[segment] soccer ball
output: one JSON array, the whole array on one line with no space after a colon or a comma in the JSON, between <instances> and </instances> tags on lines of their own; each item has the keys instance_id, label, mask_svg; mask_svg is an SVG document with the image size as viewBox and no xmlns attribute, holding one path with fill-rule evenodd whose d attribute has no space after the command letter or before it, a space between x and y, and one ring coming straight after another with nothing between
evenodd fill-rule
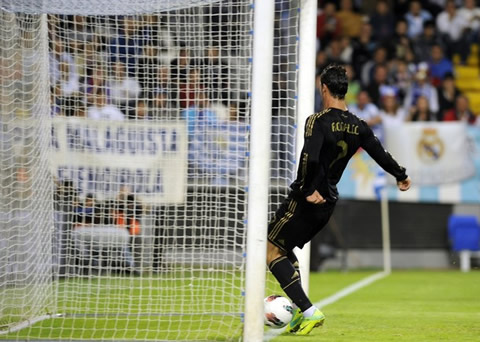
<instances>
[{"instance_id":1,"label":"soccer ball","mask_svg":"<svg viewBox=\"0 0 480 342\"><path fill-rule=\"evenodd\" d=\"M264 319L265 325L272 328L279 329L286 326L291 320L293 315L293 310L291 302L286 298L279 295L270 295L264 299Z\"/></svg>"}]
</instances>

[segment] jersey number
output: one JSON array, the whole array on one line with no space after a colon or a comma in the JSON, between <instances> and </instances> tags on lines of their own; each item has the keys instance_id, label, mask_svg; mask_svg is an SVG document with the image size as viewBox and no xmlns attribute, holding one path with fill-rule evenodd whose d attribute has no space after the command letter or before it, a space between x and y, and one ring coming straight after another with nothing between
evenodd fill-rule
<instances>
[{"instance_id":1,"label":"jersey number","mask_svg":"<svg viewBox=\"0 0 480 342\"><path fill-rule=\"evenodd\" d=\"M348 147L347 143L343 140L341 140L337 142L337 146L341 148L341 150L335 159L330 163L329 168L330 168L340 159L346 156L347 155Z\"/></svg>"}]
</instances>

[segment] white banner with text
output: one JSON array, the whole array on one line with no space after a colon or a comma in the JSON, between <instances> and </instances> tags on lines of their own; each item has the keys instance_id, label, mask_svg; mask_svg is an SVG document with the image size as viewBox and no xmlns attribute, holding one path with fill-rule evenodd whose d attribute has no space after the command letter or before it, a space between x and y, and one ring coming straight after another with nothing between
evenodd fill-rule
<instances>
[{"instance_id":1,"label":"white banner with text","mask_svg":"<svg viewBox=\"0 0 480 342\"><path fill-rule=\"evenodd\" d=\"M53 121L51 147L51 169L57 180L71 180L81 195L91 193L100 199L115 198L124 186L137 195L146 203L154 204L177 203L184 202L186 190L187 176L188 138L185 122L166 123L97 121L88 119L56 117Z\"/></svg>"}]
</instances>

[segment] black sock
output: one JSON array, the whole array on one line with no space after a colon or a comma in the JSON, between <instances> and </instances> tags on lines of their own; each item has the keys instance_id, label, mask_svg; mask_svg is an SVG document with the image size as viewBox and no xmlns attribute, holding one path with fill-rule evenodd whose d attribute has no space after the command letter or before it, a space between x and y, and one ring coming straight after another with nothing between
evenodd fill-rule
<instances>
[{"instance_id":1,"label":"black sock","mask_svg":"<svg viewBox=\"0 0 480 342\"><path fill-rule=\"evenodd\" d=\"M299 273L294 267L287 256L283 256L274 260L269 264L269 268L272 273L280 284L281 287L294 303L299 307L302 312L313 306L303 290L301 286Z\"/></svg>"},{"instance_id":2,"label":"black sock","mask_svg":"<svg viewBox=\"0 0 480 342\"><path fill-rule=\"evenodd\" d=\"M298 272L299 276L299 281L301 285L301 279L300 268L298 260L296 256L293 251L289 251L286 255L289 260L293 266L296 271Z\"/></svg>"}]
</instances>

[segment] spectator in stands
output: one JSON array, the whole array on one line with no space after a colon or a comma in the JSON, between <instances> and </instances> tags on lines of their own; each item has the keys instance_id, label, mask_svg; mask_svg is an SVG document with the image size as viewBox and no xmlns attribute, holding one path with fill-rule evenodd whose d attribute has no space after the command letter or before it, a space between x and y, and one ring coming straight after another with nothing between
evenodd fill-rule
<instances>
[{"instance_id":1,"label":"spectator in stands","mask_svg":"<svg viewBox=\"0 0 480 342\"><path fill-rule=\"evenodd\" d=\"M88 225L98 223L100 219L99 215L99 211L96 205L96 200L94 194L89 193L85 197L84 202L78 203L75 209L75 213L76 217L75 222L78 224Z\"/></svg>"},{"instance_id":2,"label":"spectator in stands","mask_svg":"<svg viewBox=\"0 0 480 342\"><path fill-rule=\"evenodd\" d=\"M346 104L350 106L350 105L354 104L357 100L357 96L361 89L361 87L360 83L355 74L353 67L349 64L344 65L349 83L348 88L347 94L345 96L345 100Z\"/></svg>"},{"instance_id":3,"label":"spectator in stands","mask_svg":"<svg viewBox=\"0 0 480 342\"><path fill-rule=\"evenodd\" d=\"M80 77L80 82L85 83L88 79L94 69L101 65L105 65L108 60L102 60L102 56L99 53L97 47L97 36L92 36L92 41L84 44L82 48L79 47L75 55L75 66Z\"/></svg>"},{"instance_id":4,"label":"spectator in stands","mask_svg":"<svg viewBox=\"0 0 480 342\"><path fill-rule=\"evenodd\" d=\"M157 45L151 43L143 46L143 55L139 59L139 65L140 67L137 74L139 83L143 93L148 97L151 98L153 92L157 86L157 75L158 71L161 66L158 49Z\"/></svg>"},{"instance_id":5,"label":"spectator in stands","mask_svg":"<svg viewBox=\"0 0 480 342\"><path fill-rule=\"evenodd\" d=\"M446 47L446 53L449 58L452 58L455 53L459 53L462 63L465 63L469 53L469 45L466 37L464 34L468 26L468 22L460 15L456 8L455 1L453 0L447 0L445 10L438 15L436 19L436 23L437 29Z\"/></svg>"},{"instance_id":6,"label":"spectator in stands","mask_svg":"<svg viewBox=\"0 0 480 342\"><path fill-rule=\"evenodd\" d=\"M117 198L117 203L115 204L114 219L116 225L120 228L127 229L130 235L130 242L128 248L124 250L126 261L127 271L132 273L135 275L140 275L139 271L136 269L141 257L141 223L143 212L143 207L137 196L129 192L128 193L120 192Z\"/></svg>"},{"instance_id":7,"label":"spectator in stands","mask_svg":"<svg viewBox=\"0 0 480 342\"><path fill-rule=\"evenodd\" d=\"M204 96L209 96L205 91L203 83L203 77L200 67L193 67L189 70L187 82L180 84L179 91L180 108L184 109L194 105L197 97L201 93L206 95Z\"/></svg>"},{"instance_id":8,"label":"spectator in stands","mask_svg":"<svg viewBox=\"0 0 480 342\"><path fill-rule=\"evenodd\" d=\"M326 2L323 7L319 12L317 18L317 38L322 48L328 46L331 40L340 38L342 33L341 21L337 16L336 11L336 7L335 3L331 2Z\"/></svg>"},{"instance_id":9,"label":"spectator in stands","mask_svg":"<svg viewBox=\"0 0 480 342\"><path fill-rule=\"evenodd\" d=\"M453 69L453 63L449 59L445 57L441 45L437 44L433 44L431 51L431 57L428 65L430 73L431 79L431 83L435 86L439 86L442 80L446 74L452 74L454 70Z\"/></svg>"},{"instance_id":10,"label":"spectator in stands","mask_svg":"<svg viewBox=\"0 0 480 342\"><path fill-rule=\"evenodd\" d=\"M178 57L172 60L170 64L170 79L171 83L177 86L187 81L189 70L191 63L191 54L188 48L183 47L179 51Z\"/></svg>"},{"instance_id":11,"label":"spectator in stands","mask_svg":"<svg viewBox=\"0 0 480 342\"><path fill-rule=\"evenodd\" d=\"M191 54L189 49L184 47L179 50L178 57L174 59L170 62L170 68L169 72L170 80L170 87L172 91L172 99L176 99L179 107L179 92L181 87L184 87L188 79L189 72L191 64Z\"/></svg>"},{"instance_id":12,"label":"spectator in stands","mask_svg":"<svg viewBox=\"0 0 480 342\"><path fill-rule=\"evenodd\" d=\"M216 101L226 100L229 98L230 92L229 76L231 72L228 65L220 55L220 50L217 46L213 45L206 49L206 56L201 65L203 73L202 78L208 95L211 101Z\"/></svg>"},{"instance_id":13,"label":"spectator in stands","mask_svg":"<svg viewBox=\"0 0 480 342\"><path fill-rule=\"evenodd\" d=\"M363 65L370 60L372 56L376 46L376 44L372 38L372 26L368 23L363 23L361 28L359 37L353 40L352 41L353 50L352 57L352 65L357 76L361 75Z\"/></svg>"},{"instance_id":14,"label":"spectator in stands","mask_svg":"<svg viewBox=\"0 0 480 342\"><path fill-rule=\"evenodd\" d=\"M362 16L354 11L353 4L352 0L340 0L340 9L337 13L337 17L340 21L342 26L342 34L351 38L355 38L358 37L362 26Z\"/></svg>"},{"instance_id":15,"label":"spectator in stands","mask_svg":"<svg viewBox=\"0 0 480 342\"><path fill-rule=\"evenodd\" d=\"M108 96L110 92L107 86L107 81L106 77L107 73L107 69L105 64L99 64L92 69L88 69L89 76L84 80L83 87L83 93L87 98L92 95L93 95L100 89L105 92Z\"/></svg>"},{"instance_id":16,"label":"spectator in stands","mask_svg":"<svg viewBox=\"0 0 480 342\"><path fill-rule=\"evenodd\" d=\"M210 108L210 103L208 98L204 92L200 92L197 96L193 105L186 109L181 112L181 118L186 120L187 124L187 128L190 141L194 135L199 129L200 131L206 126L210 127L217 125L217 116L215 112Z\"/></svg>"},{"instance_id":17,"label":"spectator in stands","mask_svg":"<svg viewBox=\"0 0 480 342\"><path fill-rule=\"evenodd\" d=\"M179 110L173 106L172 102L169 98L168 90L163 88L157 88L154 93L149 110L148 118L154 120L175 120L179 118Z\"/></svg>"},{"instance_id":18,"label":"spectator in stands","mask_svg":"<svg viewBox=\"0 0 480 342\"><path fill-rule=\"evenodd\" d=\"M395 59L392 64L392 68L390 72L392 79L392 84L396 85L397 92L397 96L402 103L411 85L413 77L413 75L410 68L405 59Z\"/></svg>"},{"instance_id":19,"label":"spectator in stands","mask_svg":"<svg viewBox=\"0 0 480 342\"><path fill-rule=\"evenodd\" d=\"M334 39L336 40L331 40L328 46L326 47L325 51L327 54L327 64L342 64L345 62L342 58L342 49L341 40L339 39Z\"/></svg>"},{"instance_id":20,"label":"spectator in stands","mask_svg":"<svg viewBox=\"0 0 480 342\"><path fill-rule=\"evenodd\" d=\"M127 72L134 74L136 70L139 56L142 56L143 52L142 49L145 41L144 37L139 29L139 21L133 16L124 16L121 20L118 26L118 31L110 41L109 43L110 61L113 62L119 61L125 64L127 68Z\"/></svg>"},{"instance_id":21,"label":"spectator in stands","mask_svg":"<svg viewBox=\"0 0 480 342\"><path fill-rule=\"evenodd\" d=\"M389 55L396 58L401 59L408 59L409 55L412 54L413 46L412 41L408 35L408 25L406 19L400 18L397 22L395 26L395 34L391 38L387 44L389 51Z\"/></svg>"},{"instance_id":22,"label":"spectator in stands","mask_svg":"<svg viewBox=\"0 0 480 342\"><path fill-rule=\"evenodd\" d=\"M431 57L431 50L433 46L439 44L441 41L437 34L434 21L429 21L425 23L423 31L414 41L413 44L414 48L414 52L418 61L428 61Z\"/></svg>"},{"instance_id":23,"label":"spectator in stands","mask_svg":"<svg viewBox=\"0 0 480 342\"><path fill-rule=\"evenodd\" d=\"M388 67L384 64L376 64L374 71L373 79L370 83L366 88L366 89L373 104L380 107L381 101L381 96L380 91L381 87L385 87L389 83L388 78Z\"/></svg>"},{"instance_id":24,"label":"spectator in stands","mask_svg":"<svg viewBox=\"0 0 480 342\"><path fill-rule=\"evenodd\" d=\"M396 92L396 88L389 86L384 86L381 90L381 108L379 113L381 117L383 127L384 126L394 126L402 124L406 118L406 111L400 105Z\"/></svg>"},{"instance_id":25,"label":"spectator in stands","mask_svg":"<svg viewBox=\"0 0 480 342\"><path fill-rule=\"evenodd\" d=\"M363 65L361 73L361 82L364 87L368 87L373 79L374 73L377 65L386 64L388 60L388 52L386 48L382 46L378 46L375 50L373 57L373 59L368 61Z\"/></svg>"},{"instance_id":26,"label":"spectator in stands","mask_svg":"<svg viewBox=\"0 0 480 342\"><path fill-rule=\"evenodd\" d=\"M409 115L406 121L413 121L411 122L422 121L434 121L434 114L429 108L429 102L427 96L422 95L417 98L416 103L409 107Z\"/></svg>"},{"instance_id":27,"label":"spectator in stands","mask_svg":"<svg viewBox=\"0 0 480 342\"><path fill-rule=\"evenodd\" d=\"M373 39L381 43L382 44L388 42L394 34L395 24L395 17L390 8L388 1L384 0L377 1L374 13L370 17L370 23L372 27Z\"/></svg>"},{"instance_id":28,"label":"spectator in stands","mask_svg":"<svg viewBox=\"0 0 480 342\"><path fill-rule=\"evenodd\" d=\"M381 117L379 113L378 107L372 103L366 90L361 90L357 96L357 103L349 107L349 110L360 118L364 120L372 129L376 136L382 141L383 139L383 129L381 125Z\"/></svg>"},{"instance_id":29,"label":"spectator in stands","mask_svg":"<svg viewBox=\"0 0 480 342\"><path fill-rule=\"evenodd\" d=\"M96 93L92 97L93 104L89 106L87 110L87 114L88 118L99 120L110 120L121 121L125 119L125 115L119 108L112 104L108 104L106 95L104 89L98 89Z\"/></svg>"},{"instance_id":30,"label":"spectator in stands","mask_svg":"<svg viewBox=\"0 0 480 342\"><path fill-rule=\"evenodd\" d=\"M422 8L422 2L416 0L410 2L409 7L409 11L405 16L408 26L408 34L409 38L414 39L418 37L423 31L424 24L428 21L433 19L432 15L426 10Z\"/></svg>"},{"instance_id":31,"label":"spectator in stands","mask_svg":"<svg viewBox=\"0 0 480 342\"><path fill-rule=\"evenodd\" d=\"M480 37L479 38L480 30L480 7L477 7L475 0L464 0L463 7L459 8L458 11L459 16L461 16L466 24L466 32L465 30L466 37L469 43L478 42Z\"/></svg>"},{"instance_id":32,"label":"spectator in stands","mask_svg":"<svg viewBox=\"0 0 480 342\"><path fill-rule=\"evenodd\" d=\"M159 65L157 69L155 74L153 86L154 86L153 90L156 91L157 89L161 89L170 90L171 86L170 73L170 69L168 65L162 65ZM168 98L171 98L170 94Z\"/></svg>"},{"instance_id":33,"label":"spectator in stands","mask_svg":"<svg viewBox=\"0 0 480 342\"><path fill-rule=\"evenodd\" d=\"M444 119L445 113L449 111L454 109L455 105L455 100L461 93L455 85L454 77L452 73L450 73L445 75L440 85L437 89L439 101L439 108L438 121L443 121Z\"/></svg>"},{"instance_id":34,"label":"spectator in stands","mask_svg":"<svg viewBox=\"0 0 480 342\"><path fill-rule=\"evenodd\" d=\"M144 54L157 60L159 64L168 64L173 57L174 59L174 53L176 48L172 30L168 25L167 16L163 16L156 14L151 15L143 15L143 20L144 25L142 28L142 33L145 38L144 50ZM145 50L150 49L150 52Z\"/></svg>"},{"instance_id":35,"label":"spectator in stands","mask_svg":"<svg viewBox=\"0 0 480 342\"><path fill-rule=\"evenodd\" d=\"M62 97L72 97L78 95L80 88L79 77L75 70L75 66L71 64L63 61L59 63L59 70L60 74L58 82L60 89Z\"/></svg>"},{"instance_id":36,"label":"spectator in stands","mask_svg":"<svg viewBox=\"0 0 480 342\"><path fill-rule=\"evenodd\" d=\"M110 96L112 103L122 110L123 113L128 116L130 112L134 111L135 100L139 97L141 90L139 81L134 77L128 76L126 64L119 60L113 63L112 74L107 84L110 91Z\"/></svg>"},{"instance_id":37,"label":"spectator in stands","mask_svg":"<svg viewBox=\"0 0 480 342\"><path fill-rule=\"evenodd\" d=\"M469 124L475 124L477 120L476 116L472 111L470 107L468 98L464 95L458 95L455 101L455 108L447 111L443 117L443 121L461 121L465 122Z\"/></svg>"},{"instance_id":38,"label":"spectator in stands","mask_svg":"<svg viewBox=\"0 0 480 342\"><path fill-rule=\"evenodd\" d=\"M141 219L143 211L143 207L139 199L135 195L131 193L126 193L120 192L117 198L118 203L116 205L115 222L118 226L126 228L131 236L138 236L141 232Z\"/></svg>"},{"instance_id":39,"label":"spectator in stands","mask_svg":"<svg viewBox=\"0 0 480 342\"><path fill-rule=\"evenodd\" d=\"M68 49L72 55L76 73L83 79L86 75L86 67L96 65L107 60L100 61L104 56L100 53L101 49L98 43L100 35L96 33L88 22L87 16L77 15L73 16L72 21L67 21L69 24L63 33L68 43ZM91 53L93 50L95 53Z\"/></svg>"},{"instance_id":40,"label":"spectator in stands","mask_svg":"<svg viewBox=\"0 0 480 342\"><path fill-rule=\"evenodd\" d=\"M94 39L94 33L95 33L88 23L86 16L78 15L74 15L69 23L68 27L65 28L64 34L68 41L72 44L81 44L80 49L84 47L82 43L91 43ZM78 51L75 47L72 47L73 52Z\"/></svg>"},{"instance_id":41,"label":"spectator in stands","mask_svg":"<svg viewBox=\"0 0 480 342\"><path fill-rule=\"evenodd\" d=\"M418 98L421 96L426 97L429 109L434 119L439 109L438 95L437 90L434 86L429 83L428 78L427 72L428 68L426 64L420 64L416 73L414 81L412 85L408 89L404 101L404 106L407 110L413 106L415 106Z\"/></svg>"},{"instance_id":42,"label":"spectator in stands","mask_svg":"<svg viewBox=\"0 0 480 342\"><path fill-rule=\"evenodd\" d=\"M75 69L74 56L66 50L66 43L58 37L54 35L49 41L51 46L49 56L49 65L50 83L55 84L60 80L61 76L61 72L60 67L61 63L67 63L69 66L68 71L71 67L73 71Z\"/></svg>"},{"instance_id":43,"label":"spectator in stands","mask_svg":"<svg viewBox=\"0 0 480 342\"><path fill-rule=\"evenodd\" d=\"M133 109L129 114L128 118L132 120L145 120L149 119L149 109L148 102L142 97L140 97L140 98L134 101L134 104Z\"/></svg>"},{"instance_id":44,"label":"spectator in stands","mask_svg":"<svg viewBox=\"0 0 480 342\"><path fill-rule=\"evenodd\" d=\"M340 58L343 62L347 64L351 64L352 62L353 50L353 46L352 41L349 37L345 36L344 36L340 39L341 53Z\"/></svg>"}]
</instances>

